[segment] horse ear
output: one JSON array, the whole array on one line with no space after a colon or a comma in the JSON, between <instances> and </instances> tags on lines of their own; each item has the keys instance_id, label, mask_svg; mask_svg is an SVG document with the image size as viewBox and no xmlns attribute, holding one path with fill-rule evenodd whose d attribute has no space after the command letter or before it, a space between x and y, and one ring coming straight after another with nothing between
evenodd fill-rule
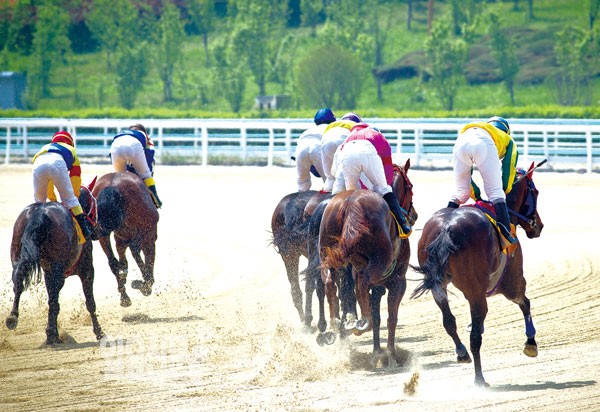
<instances>
[{"instance_id":1,"label":"horse ear","mask_svg":"<svg viewBox=\"0 0 600 412\"><path fill-rule=\"evenodd\" d=\"M97 176L95 176L91 182L87 185L88 188L91 192L93 190L97 180Z\"/></svg>"},{"instance_id":2,"label":"horse ear","mask_svg":"<svg viewBox=\"0 0 600 412\"><path fill-rule=\"evenodd\" d=\"M410 158L408 158L405 163L404 168L405 171L408 171L410 167Z\"/></svg>"}]
</instances>

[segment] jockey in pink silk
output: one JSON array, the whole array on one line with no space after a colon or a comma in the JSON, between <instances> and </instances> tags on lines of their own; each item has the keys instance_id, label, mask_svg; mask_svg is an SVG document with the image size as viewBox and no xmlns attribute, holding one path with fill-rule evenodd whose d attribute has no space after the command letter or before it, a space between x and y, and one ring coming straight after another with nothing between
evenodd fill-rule
<instances>
[{"instance_id":1,"label":"jockey in pink silk","mask_svg":"<svg viewBox=\"0 0 600 412\"><path fill-rule=\"evenodd\" d=\"M361 181L373 191L381 194L399 223L403 232L407 235L412 231L406 219L406 213L401 207L391 187L393 180L393 165L391 155L391 148L383 133L363 123L358 123L352 128L350 133L336 153L332 172L335 177L332 193L335 194L345 190L353 190L361 188Z\"/></svg>"}]
</instances>

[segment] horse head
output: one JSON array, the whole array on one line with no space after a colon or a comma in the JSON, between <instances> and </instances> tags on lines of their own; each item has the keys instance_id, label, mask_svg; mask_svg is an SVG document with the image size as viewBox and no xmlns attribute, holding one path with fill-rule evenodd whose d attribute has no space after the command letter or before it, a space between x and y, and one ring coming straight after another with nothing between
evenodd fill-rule
<instances>
[{"instance_id":1,"label":"horse head","mask_svg":"<svg viewBox=\"0 0 600 412\"><path fill-rule=\"evenodd\" d=\"M535 238L539 237L543 228L543 224L537 210L537 201L539 193L533 181L533 172L535 169L533 162L528 170L520 169L517 170L517 177L514 182L512 190L508 193L506 200L512 222L522 227L525 231L528 238ZM539 166L544 163L540 163Z\"/></svg>"},{"instance_id":2,"label":"horse head","mask_svg":"<svg viewBox=\"0 0 600 412\"><path fill-rule=\"evenodd\" d=\"M401 207L406 211L408 223L413 226L419 216L415 209L413 203L413 185L408 176L407 173L410 167L410 157L403 166L393 164L394 174L394 179L392 184L392 188L397 197Z\"/></svg>"}]
</instances>

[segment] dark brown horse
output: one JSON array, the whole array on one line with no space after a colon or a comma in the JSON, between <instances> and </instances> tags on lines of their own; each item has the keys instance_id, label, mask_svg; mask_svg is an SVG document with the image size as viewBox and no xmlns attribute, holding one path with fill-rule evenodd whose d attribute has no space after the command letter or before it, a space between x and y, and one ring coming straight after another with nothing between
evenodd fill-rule
<instances>
[{"instance_id":1,"label":"dark brown horse","mask_svg":"<svg viewBox=\"0 0 600 412\"><path fill-rule=\"evenodd\" d=\"M280 200L272 215L271 226L273 238L272 242L284 263L288 280L290 284L292 300L301 320L306 328L310 328L313 319L312 312L312 296L317 286L316 282L320 275L319 269L308 268L305 272L305 284L304 305L302 292L300 286L299 261L301 256L308 258L308 224L312 214L320 202L331 197L330 194L311 191L290 193Z\"/></svg>"},{"instance_id":2,"label":"dark brown horse","mask_svg":"<svg viewBox=\"0 0 600 412\"><path fill-rule=\"evenodd\" d=\"M321 263L321 273L329 306L330 322L330 330L327 334L331 337L339 329L337 316L336 297L336 271L351 264L357 299L361 310L361 320L354 322L354 327L358 332L373 328L373 352L379 357L382 353L380 342L380 301L387 288L388 294L388 331L387 348L390 366L396 364L395 337L399 306L406 288L405 276L410 256L410 246L407 238L400 238L398 226L387 204L381 195L363 189L336 194L325 208L321 221L319 246ZM417 220L417 214L412 204L412 184L406 174L410 166L410 160L402 167L395 167L395 174L392 188L402 207L408 214L407 218L411 225ZM333 343L333 338L327 338L326 343Z\"/></svg>"},{"instance_id":3,"label":"dark brown horse","mask_svg":"<svg viewBox=\"0 0 600 412\"><path fill-rule=\"evenodd\" d=\"M59 311L59 294L65 282L65 278L71 275L78 275L81 281L86 303L86 307L90 314L94 333L98 340L105 336L96 317L96 306L93 293L94 272L91 240L80 245L75 222L69 210L60 203L53 202L34 203L26 207L19 215L14 225L11 246L12 278L15 297L10 315L6 320L7 329L15 329L18 323L20 298L23 291L27 289L31 282L39 281L43 272L48 298L48 321L46 329L47 344L62 343L59 337L57 322ZM95 217L95 201L88 188L82 187L79 200L85 212L91 217Z\"/></svg>"},{"instance_id":4,"label":"dark brown horse","mask_svg":"<svg viewBox=\"0 0 600 412\"><path fill-rule=\"evenodd\" d=\"M131 302L125 287L128 270L126 251L129 248L142 274L143 281L137 280L132 281L131 287L140 290L143 295L148 297L151 293L154 280L155 244L157 237L157 225L159 218L158 211L143 181L136 174L129 172L109 173L99 178L93 191L94 196L98 199L98 223L96 232L103 250L107 257L110 268L117 281L118 290L121 296L121 306L130 306ZM111 243L110 233L114 234L115 245L119 260L115 257ZM141 252L145 256L142 260Z\"/></svg>"},{"instance_id":5,"label":"dark brown horse","mask_svg":"<svg viewBox=\"0 0 600 412\"><path fill-rule=\"evenodd\" d=\"M457 209L445 208L436 212L425 225L418 246L418 259L420 267L413 268L424 275L424 280L415 290L412 296L417 297L430 290L436 303L442 311L444 328L454 341L458 362L470 363L472 358L458 336L455 318L450 310L447 293L447 285L451 282L461 291L469 303L471 316L470 347L474 361L476 385L487 386L482 373L480 353L484 323L488 309L487 296L501 294L519 306L525 319L526 342L524 352L527 356L537 356L537 345L535 339L535 331L530 312L530 302L526 295L526 281L523 275L523 259L521 245L517 244L514 252L502 253L498 235L491 222L478 207L464 206ZM539 237L543 227L537 208L538 192L532 180L533 164L528 171L519 170L517 178L506 199L512 223L521 226L529 239Z\"/></svg>"}]
</instances>

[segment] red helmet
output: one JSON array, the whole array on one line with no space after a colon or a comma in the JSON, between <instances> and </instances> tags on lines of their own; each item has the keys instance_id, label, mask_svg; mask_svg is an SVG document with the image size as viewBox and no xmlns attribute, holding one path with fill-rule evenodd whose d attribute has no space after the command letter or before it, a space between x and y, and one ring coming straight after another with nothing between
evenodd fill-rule
<instances>
[{"instance_id":1,"label":"red helmet","mask_svg":"<svg viewBox=\"0 0 600 412\"><path fill-rule=\"evenodd\" d=\"M65 131L59 131L54 134L52 138L51 143L64 143L69 145L74 146L74 141L72 137L69 132Z\"/></svg>"}]
</instances>

